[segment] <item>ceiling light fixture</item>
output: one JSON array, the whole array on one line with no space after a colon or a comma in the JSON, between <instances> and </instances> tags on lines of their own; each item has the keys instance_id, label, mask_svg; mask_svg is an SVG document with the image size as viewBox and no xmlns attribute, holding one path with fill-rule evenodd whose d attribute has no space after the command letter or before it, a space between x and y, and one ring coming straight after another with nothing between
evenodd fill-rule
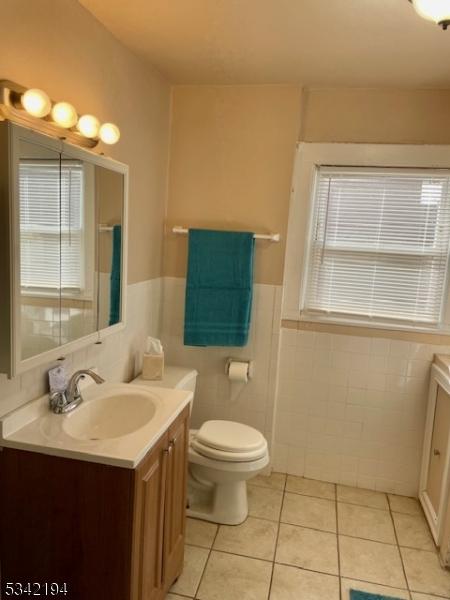
<instances>
[{"instance_id":1,"label":"ceiling light fixture","mask_svg":"<svg viewBox=\"0 0 450 600\"><path fill-rule=\"evenodd\" d=\"M115 124L111 123L105 123L100 127L99 136L102 141L107 144L113 144L117 143L120 138L120 130Z\"/></svg>"},{"instance_id":2,"label":"ceiling light fixture","mask_svg":"<svg viewBox=\"0 0 450 600\"><path fill-rule=\"evenodd\" d=\"M32 88L34 89L29 89L21 96L21 103L26 112L35 117L42 118L48 115L51 110L51 101L47 94L42 90Z\"/></svg>"},{"instance_id":3,"label":"ceiling light fixture","mask_svg":"<svg viewBox=\"0 0 450 600\"><path fill-rule=\"evenodd\" d=\"M78 117L75 107L68 102L53 102L44 90L33 88L29 89L7 80L0 80L0 120L5 119L60 139L64 139L75 144L91 148L95 147L100 142L111 145L117 143L120 138L120 131L116 124L108 123L101 124L97 117L87 114Z\"/></svg>"},{"instance_id":4,"label":"ceiling light fixture","mask_svg":"<svg viewBox=\"0 0 450 600\"><path fill-rule=\"evenodd\" d=\"M415 10L421 17L434 22L440 26L445 30L450 26L450 0L409 0L412 4Z\"/></svg>"},{"instance_id":5,"label":"ceiling light fixture","mask_svg":"<svg viewBox=\"0 0 450 600\"><path fill-rule=\"evenodd\" d=\"M51 116L54 122L64 128L70 128L76 125L78 118L75 108L68 102L57 102L53 107L51 112Z\"/></svg>"},{"instance_id":6,"label":"ceiling light fixture","mask_svg":"<svg viewBox=\"0 0 450 600\"><path fill-rule=\"evenodd\" d=\"M96 117L92 115L87 114L82 116L78 119L77 128L79 132L83 135L88 138L97 138L99 133L100 127L100 122Z\"/></svg>"}]
</instances>

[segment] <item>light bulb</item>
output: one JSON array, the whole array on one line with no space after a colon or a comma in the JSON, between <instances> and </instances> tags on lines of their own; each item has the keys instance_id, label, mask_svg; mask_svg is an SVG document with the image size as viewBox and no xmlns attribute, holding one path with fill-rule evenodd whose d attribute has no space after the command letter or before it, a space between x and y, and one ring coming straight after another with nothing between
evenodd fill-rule
<instances>
[{"instance_id":1,"label":"light bulb","mask_svg":"<svg viewBox=\"0 0 450 600\"><path fill-rule=\"evenodd\" d=\"M51 114L53 120L60 126L64 128L70 128L74 126L77 122L78 117L75 109L70 103L66 102L57 102L53 107Z\"/></svg>"},{"instance_id":2,"label":"light bulb","mask_svg":"<svg viewBox=\"0 0 450 600\"><path fill-rule=\"evenodd\" d=\"M412 0L413 5L417 13L424 18L435 22L439 24L448 24L450 20L450 0Z\"/></svg>"},{"instance_id":3,"label":"light bulb","mask_svg":"<svg viewBox=\"0 0 450 600\"><path fill-rule=\"evenodd\" d=\"M28 89L21 97L21 103L24 109L31 115L40 118L44 117L50 113L51 107L51 101L48 95L43 91L39 89Z\"/></svg>"},{"instance_id":4,"label":"light bulb","mask_svg":"<svg viewBox=\"0 0 450 600\"><path fill-rule=\"evenodd\" d=\"M79 118L77 125L77 128L82 135L88 138L95 138L99 135L100 124L98 120L95 116L91 115L84 115Z\"/></svg>"},{"instance_id":5,"label":"light bulb","mask_svg":"<svg viewBox=\"0 0 450 600\"><path fill-rule=\"evenodd\" d=\"M104 123L100 128L100 133L99 131L100 138L104 143L109 144L113 144L117 143L120 138L120 130L115 124L111 123Z\"/></svg>"}]
</instances>

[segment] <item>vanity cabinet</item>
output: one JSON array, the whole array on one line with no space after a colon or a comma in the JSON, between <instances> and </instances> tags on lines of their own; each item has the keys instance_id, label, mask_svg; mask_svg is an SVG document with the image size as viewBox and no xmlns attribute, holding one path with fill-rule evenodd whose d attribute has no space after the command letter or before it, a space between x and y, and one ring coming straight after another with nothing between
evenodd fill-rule
<instances>
[{"instance_id":1,"label":"vanity cabinet","mask_svg":"<svg viewBox=\"0 0 450 600\"><path fill-rule=\"evenodd\" d=\"M57 596L75 600L162 600L182 570L184 547L189 407L186 407L134 470L6 448L0 452L0 557L3 593L8 582L67 583L67 593Z\"/></svg>"},{"instance_id":2,"label":"vanity cabinet","mask_svg":"<svg viewBox=\"0 0 450 600\"><path fill-rule=\"evenodd\" d=\"M135 536L135 541L133 567L134 571L132 600L156 600L163 599L167 591L180 574L183 565L186 505L188 433L188 415L185 411L171 426L166 434L142 462L136 471L135 492L135 531L141 533Z\"/></svg>"}]
</instances>

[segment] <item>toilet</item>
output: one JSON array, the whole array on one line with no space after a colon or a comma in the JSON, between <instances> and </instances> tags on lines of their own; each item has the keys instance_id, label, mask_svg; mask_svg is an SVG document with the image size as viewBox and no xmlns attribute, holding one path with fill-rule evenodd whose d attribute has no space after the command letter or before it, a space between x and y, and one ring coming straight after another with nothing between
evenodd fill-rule
<instances>
[{"instance_id":1,"label":"toilet","mask_svg":"<svg viewBox=\"0 0 450 600\"><path fill-rule=\"evenodd\" d=\"M226 525L236 525L241 523L247 518L248 512L247 487L246 482L264 469L269 464L269 453L266 439L259 431L246 425L229 421L211 420L206 422L197 430L190 430L189 449L188 508L187 512L188 516ZM165 366L163 379L158 381L143 380L139 375L132 383L150 386L189 390L195 392L197 371L183 367Z\"/></svg>"}]
</instances>

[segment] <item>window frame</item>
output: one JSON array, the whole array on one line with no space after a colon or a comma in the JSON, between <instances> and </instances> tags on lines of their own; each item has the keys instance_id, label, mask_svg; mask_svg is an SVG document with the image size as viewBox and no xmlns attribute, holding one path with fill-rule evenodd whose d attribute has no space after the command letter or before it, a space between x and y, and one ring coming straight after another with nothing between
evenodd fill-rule
<instances>
[{"instance_id":1,"label":"window frame","mask_svg":"<svg viewBox=\"0 0 450 600\"><path fill-rule=\"evenodd\" d=\"M332 143L311 143L303 142L298 144L295 158L289 217L284 275L284 288L282 312L282 319L314 323L419 332L441 334L450 332L449 271L447 275L444 294L446 298L442 322L435 326L421 326L386 318L360 318L322 314L316 315L304 312L306 287L314 231L316 184L316 171L318 167L346 167L450 170L450 146L442 145L403 145Z\"/></svg>"}]
</instances>

